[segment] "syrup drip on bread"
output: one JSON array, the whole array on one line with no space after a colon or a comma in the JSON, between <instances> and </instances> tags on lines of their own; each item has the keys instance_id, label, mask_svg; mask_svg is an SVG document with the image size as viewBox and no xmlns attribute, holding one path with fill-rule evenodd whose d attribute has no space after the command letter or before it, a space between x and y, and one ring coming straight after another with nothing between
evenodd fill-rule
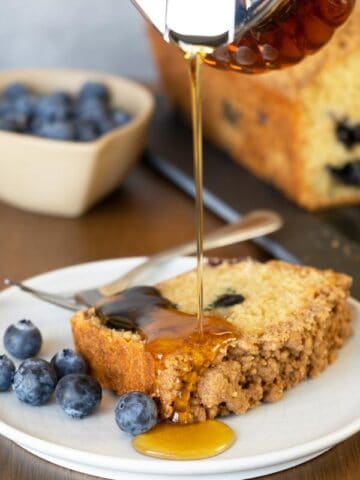
<instances>
[{"instance_id":1,"label":"syrup drip on bread","mask_svg":"<svg viewBox=\"0 0 360 480\"><path fill-rule=\"evenodd\" d=\"M119 295L108 300L97 308L97 314L106 326L115 329L130 329L135 330L144 338L146 350L152 354L158 370L164 369L168 358L177 354L191 358L191 369L183 373L178 386L178 393L175 403L174 413L171 420L176 423L187 423L192 391L196 390L198 381L204 371L213 361L219 351L239 336L235 327L225 320L214 316L203 315L203 332L198 332L197 327L197 316L178 311L170 301L161 296L160 292L152 287L136 287L124 291Z\"/></svg>"},{"instance_id":2,"label":"syrup drip on bread","mask_svg":"<svg viewBox=\"0 0 360 480\"><path fill-rule=\"evenodd\" d=\"M200 376L212 362L220 349L236 338L236 331L231 324L220 318L202 315L203 331L198 331L198 317L178 311L173 304L162 296L155 287L136 287L126 290L97 308L97 313L107 327L118 329L129 328L137 331L145 341L145 349L151 353L156 363L156 369L163 370L170 355L190 356L192 368L181 375L172 423L162 423L144 434L136 436L133 441L134 448L140 453L158 458L178 460L193 460L211 457L219 454L228 449L234 442L235 435L231 428L221 422L213 420L187 425L191 395L196 389ZM155 387L155 393L160 386Z\"/></svg>"}]
</instances>

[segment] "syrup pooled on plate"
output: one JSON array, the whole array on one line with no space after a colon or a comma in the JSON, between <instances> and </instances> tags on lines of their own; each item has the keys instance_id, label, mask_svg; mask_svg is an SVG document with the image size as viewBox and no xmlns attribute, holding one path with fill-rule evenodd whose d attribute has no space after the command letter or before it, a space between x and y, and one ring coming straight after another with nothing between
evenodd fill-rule
<instances>
[{"instance_id":1,"label":"syrup pooled on plate","mask_svg":"<svg viewBox=\"0 0 360 480\"><path fill-rule=\"evenodd\" d=\"M221 453L228 449L235 442L235 435L232 429L225 424L215 420L209 420L199 423L186 425L176 424L160 424L148 432L135 437L132 442L135 449L139 452L146 455L171 460L194 460L212 457Z\"/></svg>"}]
</instances>

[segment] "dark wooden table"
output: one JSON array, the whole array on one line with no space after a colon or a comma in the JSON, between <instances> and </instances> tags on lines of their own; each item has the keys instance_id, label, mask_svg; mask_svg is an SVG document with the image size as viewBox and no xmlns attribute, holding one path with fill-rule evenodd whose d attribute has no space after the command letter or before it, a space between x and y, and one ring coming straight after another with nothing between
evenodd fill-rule
<instances>
[{"instance_id":1,"label":"dark wooden table","mask_svg":"<svg viewBox=\"0 0 360 480\"><path fill-rule=\"evenodd\" d=\"M150 254L194 237L193 218L193 205L191 201L143 166L139 166L128 178L121 188L86 215L79 219L59 219L25 213L0 203L0 280L6 276L20 280L39 273L77 263L117 257ZM354 480L360 478L360 433L315 460L290 470L265 478L273 480ZM0 480L84 480L90 477L63 469L50 464L26 452L6 439L0 436ZM216 254L230 256L250 255L261 259L267 256L250 242L216 252ZM210 229L218 226L221 222L211 215L206 214L206 228Z\"/></svg>"}]
</instances>

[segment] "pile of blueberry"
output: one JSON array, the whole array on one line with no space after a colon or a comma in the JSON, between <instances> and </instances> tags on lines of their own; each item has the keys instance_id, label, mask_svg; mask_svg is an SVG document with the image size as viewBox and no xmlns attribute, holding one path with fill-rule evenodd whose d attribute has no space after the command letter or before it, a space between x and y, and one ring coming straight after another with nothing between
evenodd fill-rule
<instances>
[{"instance_id":1,"label":"pile of blueberry","mask_svg":"<svg viewBox=\"0 0 360 480\"><path fill-rule=\"evenodd\" d=\"M35 358L41 349L42 337L38 328L29 320L21 320L15 324L9 326L5 332L4 339L4 345L10 356L23 361L17 369L11 359L6 355L0 355L0 392L6 392L12 387L18 399L26 404L34 406L41 406L47 404L54 393L57 401L67 415L73 418L81 419L95 412L100 403L102 396L102 390L98 381L89 375L87 362L80 354L70 349L64 349L54 355L50 362L40 358ZM154 427L158 421L158 412L154 400L146 394L139 392L129 392L119 398L115 410L115 420L120 429L133 435L143 433Z\"/></svg>"},{"instance_id":2,"label":"pile of blueberry","mask_svg":"<svg viewBox=\"0 0 360 480\"><path fill-rule=\"evenodd\" d=\"M131 117L127 112L112 107L110 101L110 92L104 84L97 82L87 82L82 87L75 98L66 92L59 90L47 95L40 96L35 94L25 85L21 83L12 83L0 93L0 130L29 134L50 139L85 142L92 141L116 128L123 126L130 121Z\"/></svg>"}]
</instances>

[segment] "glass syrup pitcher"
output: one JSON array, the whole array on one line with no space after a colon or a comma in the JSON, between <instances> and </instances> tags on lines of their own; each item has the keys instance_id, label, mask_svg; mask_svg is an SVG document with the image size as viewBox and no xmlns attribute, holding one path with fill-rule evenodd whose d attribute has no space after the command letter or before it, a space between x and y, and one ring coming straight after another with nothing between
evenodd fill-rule
<instances>
[{"instance_id":1,"label":"glass syrup pitcher","mask_svg":"<svg viewBox=\"0 0 360 480\"><path fill-rule=\"evenodd\" d=\"M162 35L165 40L176 44L185 52L192 54L201 50L204 62L214 67L250 73L258 73L269 70L280 68L297 63L306 56L315 52L329 41L336 28L343 24L351 13L355 0L132 0L137 7Z\"/></svg>"}]
</instances>

